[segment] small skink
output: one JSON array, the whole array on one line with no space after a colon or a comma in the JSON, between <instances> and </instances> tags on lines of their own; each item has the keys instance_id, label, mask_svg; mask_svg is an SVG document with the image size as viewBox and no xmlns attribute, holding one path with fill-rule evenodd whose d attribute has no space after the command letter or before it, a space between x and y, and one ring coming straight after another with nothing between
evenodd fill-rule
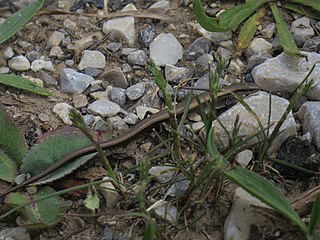
<instances>
[{"instance_id":1,"label":"small skink","mask_svg":"<svg viewBox=\"0 0 320 240\"><path fill-rule=\"evenodd\" d=\"M168 120L168 114L167 109L163 109L140 122L131 129L124 134L118 137L100 143L103 149L107 149L117 147L126 143L131 140L142 132L158 123ZM96 148L92 144L92 146L85 147L70 153L66 155L50 166L45 170L39 174L28 179L24 182L16 186L1 194L0 197L1 197L13 191L15 191L40 179L46 176L70 161L81 156L91 153L96 152ZM236 84L224 87L222 89L218 94L217 98L218 102L225 101L229 98L232 98L232 92L241 96L246 95L259 91L259 87L253 83L242 83L240 84ZM208 91L199 95L198 96L200 103L204 103L210 100L210 95ZM186 106L186 102L181 102L176 105L176 114L179 115L183 113ZM189 106L189 111L195 110L198 106L198 101L193 97Z\"/></svg>"}]
</instances>

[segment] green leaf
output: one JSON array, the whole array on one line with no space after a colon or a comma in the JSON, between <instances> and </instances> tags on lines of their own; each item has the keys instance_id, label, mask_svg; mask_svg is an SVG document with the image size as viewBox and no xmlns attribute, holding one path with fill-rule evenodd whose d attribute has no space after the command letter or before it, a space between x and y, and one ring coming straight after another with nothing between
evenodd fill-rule
<instances>
[{"instance_id":1,"label":"green leaf","mask_svg":"<svg viewBox=\"0 0 320 240\"><path fill-rule=\"evenodd\" d=\"M85 206L89 209L93 211L91 212L94 212L99 209L99 198L97 194L92 194L92 190L91 192L90 190L85 200L84 201Z\"/></svg>"},{"instance_id":2,"label":"green leaf","mask_svg":"<svg viewBox=\"0 0 320 240\"><path fill-rule=\"evenodd\" d=\"M43 141L33 147L24 158L20 171L23 173L28 173L32 176L39 174L55 162L67 154L86 146L91 146L92 142L82 133L76 128L67 127L58 130L47 133L42 138ZM65 176L73 171L92 158L97 153L94 153L81 157L72 162L66 164L45 178L41 179L40 183L46 183L50 180L52 181ZM39 184L38 182L34 184Z\"/></svg>"},{"instance_id":3,"label":"green leaf","mask_svg":"<svg viewBox=\"0 0 320 240\"><path fill-rule=\"evenodd\" d=\"M205 29L212 32L224 32L229 30L229 28L227 27L221 26L219 22L219 19L217 18L208 17L205 13L201 3L201 0L193 0L193 11L199 24Z\"/></svg>"},{"instance_id":4,"label":"green leaf","mask_svg":"<svg viewBox=\"0 0 320 240\"><path fill-rule=\"evenodd\" d=\"M0 104L0 179L11 182L13 182L17 174L18 167L19 167L22 161L23 157L27 154L28 148L22 132L17 126L13 120L6 111L4 107Z\"/></svg>"},{"instance_id":5,"label":"green leaf","mask_svg":"<svg viewBox=\"0 0 320 240\"><path fill-rule=\"evenodd\" d=\"M42 6L44 2L44 0L38 0L34 3L33 3L18 11L12 15L4 22L0 25L0 44L4 42L12 36L23 26L29 21L32 17Z\"/></svg>"},{"instance_id":6,"label":"green leaf","mask_svg":"<svg viewBox=\"0 0 320 240\"><path fill-rule=\"evenodd\" d=\"M318 0L291 0L288 2L294 3L298 3L302 5L310 7L318 11L320 11L320 1Z\"/></svg>"},{"instance_id":7,"label":"green leaf","mask_svg":"<svg viewBox=\"0 0 320 240\"><path fill-rule=\"evenodd\" d=\"M223 12L219 15L220 23L221 26L226 27L234 32L244 20L248 18L260 7L264 4L270 1L268 0L257 0L255 1L249 1L244 4L239 5L227 10Z\"/></svg>"},{"instance_id":8,"label":"green leaf","mask_svg":"<svg viewBox=\"0 0 320 240\"><path fill-rule=\"evenodd\" d=\"M320 193L318 193L311 212L311 215L309 227L309 234L311 237L314 233L316 229L318 222L319 224L320 216Z\"/></svg>"},{"instance_id":9,"label":"green leaf","mask_svg":"<svg viewBox=\"0 0 320 240\"><path fill-rule=\"evenodd\" d=\"M299 4L294 4L286 3L281 6L283 7L290 10L300 14L303 15L308 16L306 17L312 18L318 20L320 20L320 11L306 7L304 7Z\"/></svg>"},{"instance_id":10,"label":"green leaf","mask_svg":"<svg viewBox=\"0 0 320 240\"><path fill-rule=\"evenodd\" d=\"M151 221L148 221L145 231L144 230L143 240L151 240L158 239L159 233L158 235L158 231L156 225L153 221L149 220Z\"/></svg>"},{"instance_id":11,"label":"green leaf","mask_svg":"<svg viewBox=\"0 0 320 240\"><path fill-rule=\"evenodd\" d=\"M237 52L241 52L242 50L247 48L250 44L257 30L257 28L260 23L261 18L265 15L265 11L261 11L251 16L246 22L241 29L239 34L236 46L237 50Z\"/></svg>"},{"instance_id":12,"label":"green leaf","mask_svg":"<svg viewBox=\"0 0 320 240\"><path fill-rule=\"evenodd\" d=\"M289 30L281 16L280 12L276 4L269 4L271 8L273 15L275 19L278 33L279 40L281 45L286 53L293 56L299 56L301 55L298 48L295 43Z\"/></svg>"},{"instance_id":13,"label":"green leaf","mask_svg":"<svg viewBox=\"0 0 320 240\"><path fill-rule=\"evenodd\" d=\"M280 213L285 216L297 225L304 233L308 234L308 228L300 218L298 214L294 210L291 206L289 202L281 192L274 186L269 182L262 177L255 173L237 166L236 168L228 171L224 170L223 173L230 180L240 186L253 196L270 206Z\"/></svg>"},{"instance_id":14,"label":"green leaf","mask_svg":"<svg viewBox=\"0 0 320 240\"><path fill-rule=\"evenodd\" d=\"M15 75L3 74L0 73L0 83L3 84L20 89L21 89L35 93L41 95L46 96L50 96L51 94L49 91L41 87L29 80L23 77Z\"/></svg>"},{"instance_id":15,"label":"green leaf","mask_svg":"<svg viewBox=\"0 0 320 240\"><path fill-rule=\"evenodd\" d=\"M20 214L17 220L18 225L22 226L29 229L39 229L48 227L52 226L56 224L60 221L59 213L61 212L60 207L65 205L60 201L60 196L56 196L37 202L30 205L24 207L19 210ZM37 200L41 198L46 195L51 194L55 192L52 188L47 186L43 188L38 191L35 196L31 196L25 193L12 193L8 195L5 199L6 204L12 207L17 207L28 202L29 200L33 199Z\"/></svg>"}]
</instances>

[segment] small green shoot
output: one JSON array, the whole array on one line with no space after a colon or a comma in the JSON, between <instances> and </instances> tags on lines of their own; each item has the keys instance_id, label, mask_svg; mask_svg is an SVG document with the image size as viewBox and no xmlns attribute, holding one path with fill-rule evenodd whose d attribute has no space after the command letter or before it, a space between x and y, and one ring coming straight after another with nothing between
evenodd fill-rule
<instances>
[{"instance_id":1,"label":"small green shoot","mask_svg":"<svg viewBox=\"0 0 320 240\"><path fill-rule=\"evenodd\" d=\"M318 193L316 197L316 199L313 205L312 212L311 210L311 215L309 227L309 235L312 236L316 233L315 232L316 228L319 223L320 219L320 193Z\"/></svg>"}]
</instances>

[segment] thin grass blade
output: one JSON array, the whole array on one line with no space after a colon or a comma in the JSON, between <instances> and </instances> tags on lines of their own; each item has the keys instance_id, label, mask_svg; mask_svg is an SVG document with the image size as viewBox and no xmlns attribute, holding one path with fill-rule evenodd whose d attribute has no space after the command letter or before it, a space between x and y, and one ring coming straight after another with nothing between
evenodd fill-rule
<instances>
[{"instance_id":1,"label":"thin grass blade","mask_svg":"<svg viewBox=\"0 0 320 240\"><path fill-rule=\"evenodd\" d=\"M15 13L11 16L4 22L0 25L0 44L4 42L12 36L28 22L32 17L42 6L44 2L44 0L37 0L35 3L31 4L20 10Z\"/></svg>"},{"instance_id":2,"label":"thin grass blade","mask_svg":"<svg viewBox=\"0 0 320 240\"><path fill-rule=\"evenodd\" d=\"M236 167L235 169L227 171L223 171L223 174L230 180L240 186L253 196L270 206L280 213L285 216L298 226L304 233L308 233L308 227L304 223L299 216L291 206L289 202L286 198L278 189L265 179L257 174L248 170L244 169L240 167Z\"/></svg>"},{"instance_id":3,"label":"thin grass blade","mask_svg":"<svg viewBox=\"0 0 320 240\"><path fill-rule=\"evenodd\" d=\"M20 89L35 93L44 96L50 96L51 94L49 91L44 88L41 87L29 80L23 77L19 76L6 74L1 74L0 72L0 84L3 84Z\"/></svg>"},{"instance_id":4,"label":"thin grass blade","mask_svg":"<svg viewBox=\"0 0 320 240\"><path fill-rule=\"evenodd\" d=\"M314 233L316 229L318 222L319 224L320 216L320 193L318 193L311 212L311 215L309 227L309 234L312 236Z\"/></svg>"},{"instance_id":5,"label":"thin grass blade","mask_svg":"<svg viewBox=\"0 0 320 240\"><path fill-rule=\"evenodd\" d=\"M317 19L315 20L320 20L320 11L306 7L304 7L299 4L296 4L286 3L281 6L283 7L290 10L302 15L304 15L310 18Z\"/></svg>"},{"instance_id":6,"label":"thin grass blade","mask_svg":"<svg viewBox=\"0 0 320 240\"><path fill-rule=\"evenodd\" d=\"M291 0L288 2L292 3L296 3L306 6L310 7L318 11L320 11L320 1L318 0Z\"/></svg>"}]
</instances>

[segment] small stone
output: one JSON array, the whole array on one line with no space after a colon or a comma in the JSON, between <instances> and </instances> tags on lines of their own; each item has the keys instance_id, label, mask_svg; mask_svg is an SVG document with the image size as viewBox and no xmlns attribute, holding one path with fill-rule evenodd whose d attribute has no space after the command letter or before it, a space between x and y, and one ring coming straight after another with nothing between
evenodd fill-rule
<instances>
[{"instance_id":1,"label":"small stone","mask_svg":"<svg viewBox=\"0 0 320 240\"><path fill-rule=\"evenodd\" d=\"M96 91L98 92L94 92L90 93L90 96L95 100L109 100L109 92L107 91Z\"/></svg>"},{"instance_id":2,"label":"small stone","mask_svg":"<svg viewBox=\"0 0 320 240\"><path fill-rule=\"evenodd\" d=\"M223 41L231 40L233 35L232 32L233 31L221 32L211 32L204 29L200 24L196 23L190 23L191 26L203 36L215 44L218 44Z\"/></svg>"},{"instance_id":3,"label":"small stone","mask_svg":"<svg viewBox=\"0 0 320 240\"><path fill-rule=\"evenodd\" d=\"M139 32L139 38L141 42L144 47L149 47L152 41L155 39L156 35L156 30L153 26L149 25L143 29Z\"/></svg>"},{"instance_id":4,"label":"small stone","mask_svg":"<svg viewBox=\"0 0 320 240\"><path fill-rule=\"evenodd\" d=\"M211 46L211 42L207 39L203 37L196 39L189 47L186 51L185 54L187 60L196 60L198 57L203 55L204 54L208 54L210 51Z\"/></svg>"},{"instance_id":5,"label":"small stone","mask_svg":"<svg viewBox=\"0 0 320 240\"><path fill-rule=\"evenodd\" d=\"M39 78L43 81L44 85L44 86L48 87L55 86L58 84L56 80L53 76L48 73L44 71L40 71L39 76Z\"/></svg>"},{"instance_id":6,"label":"small stone","mask_svg":"<svg viewBox=\"0 0 320 240\"><path fill-rule=\"evenodd\" d=\"M128 86L128 83L126 78L122 71L119 67L118 67L104 73L103 74L102 78L110 84L111 84L115 87L124 88L125 90Z\"/></svg>"},{"instance_id":7,"label":"small stone","mask_svg":"<svg viewBox=\"0 0 320 240\"><path fill-rule=\"evenodd\" d=\"M114 87L116 88L112 88L110 92L110 100L120 105L120 106L124 106L124 105L126 102L126 91L125 89Z\"/></svg>"},{"instance_id":8,"label":"small stone","mask_svg":"<svg viewBox=\"0 0 320 240\"><path fill-rule=\"evenodd\" d=\"M302 49L303 51L314 52L320 53L320 38L319 36L315 36L317 37L314 37L305 41Z\"/></svg>"},{"instance_id":9,"label":"small stone","mask_svg":"<svg viewBox=\"0 0 320 240\"><path fill-rule=\"evenodd\" d=\"M144 94L145 90L145 83L138 83L134 85L133 85L126 89L126 94L130 101L131 100L136 100L142 96Z\"/></svg>"},{"instance_id":10,"label":"small stone","mask_svg":"<svg viewBox=\"0 0 320 240\"><path fill-rule=\"evenodd\" d=\"M138 65L144 66L148 63L147 62L148 57L145 51L143 50L139 50L131 52L128 56L128 62L133 64Z\"/></svg>"},{"instance_id":11,"label":"small stone","mask_svg":"<svg viewBox=\"0 0 320 240\"><path fill-rule=\"evenodd\" d=\"M203 54L203 55L197 58L196 62L196 66L200 67L203 70L207 70L210 64L211 66L214 61L214 59L212 55L210 54Z\"/></svg>"},{"instance_id":12,"label":"small stone","mask_svg":"<svg viewBox=\"0 0 320 240\"><path fill-rule=\"evenodd\" d=\"M203 128L205 124L202 122L194 122L196 123L192 123L191 125L186 125L187 129L192 130L194 132L198 132Z\"/></svg>"},{"instance_id":13,"label":"small stone","mask_svg":"<svg viewBox=\"0 0 320 240\"><path fill-rule=\"evenodd\" d=\"M128 130L129 128L125 121L123 119L119 119L121 120L117 121L112 125L114 130L117 131Z\"/></svg>"},{"instance_id":14,"label":"small stone","mask_svg":"<svg viewBox=\"0 0 320 240\"><path fill-rule=\"evenodd\" d=\"M310 24L310 20L306 17L302 17L292 22L290 31L291 31L293 37L298 47L302 47L305 41L309 39L313 36L314 36L314 31Z\"/></svg>"},{"instance_id":15,"label":"small stone","mask_svg":"<svg viewBox=\"0 0 320 240\"><path fill-rule=\"evenodd\" d=\"M273 36L275 32L276 27L275 23L270 23L264 27L260 32L262 35L268 39L271 39Z\"/></svg>"},{"instance_id":16,"label":"small stone","mask_svg":"<svg viewBox=\"0 0 320 240\"><path fill-rule=\"evenodd\" d=\"M69 117L69 112L71 109L75 109L73 107L66 103L59 103L54 106L53 111L55 113L61 118L64 123L68 125L72 125L73 124Z\"/></svg>"},{"instance_id":17,"label":"small stone","mask_svg":"<svg viewBox=\"0 0 320 240\"><path fill-rule=\"evenodd\" d=\"M110 101L106 100L98 100L88 105L88 112L95 115L99 115L103 117L111 117L117 115L120 111L121 109L119 105Z\"/></svg>"},{"instance_id":18,"label":"small stone","mask_svg":"<svg viewBox=\"0 0 320 240\"><path fill-rule=\"evenodd\" d=\"M252 161L253 157L253 152L251 150L245 149L247 150L244 150L238 153L235 157L235 161L239 163L244 167L247 167L250 162Z\"/></svg>"},{"instance_id":19,"label":"small stone","mask_svg":"<svg viewBox=\"0 0 320 240\"><path fill-rule=\"evenodd\" d=\"M85 50L78 66L79 71L80 70L82 70L86 68L95 68L102 69L104 68L106 63L105 58L105 57L101 52L97 51Z\"/></svg>"},{"instance_id":20,"label":"small stone","mask_svg":"<svg viewBox=\"0 0 320 240\"><path fill-rule=\"evenodd\" d=\"M7 67L0 67L0 73L1 73L5 74L10 72L10 69Z\"/></svg>"},{"instance_id":21,"label":"small stone","mask_svg":"<svg viewBox=\"0 0 320 240\"><path fill-rule=\"evenodd\" d=\"M32 44L26 41L21 41L20 39L17 43L18 46L24 49L27 49L31 47L32 45Z\"/></svg>"},{"instance_id":22,"label":"small stone","mask_svg":"<svg viewBox=\"0 0 320 240\"><path fill-rule=\"evenodd\" d=\"M14 52L11 47L8 47L4 49L3 54L4 59L9 60L7 59L11 59L14 55Z\"/></svg>"},{"instance_id":23,"label":"small stone","mask_svg":"<svg viewBox=\"0 0 320 240\"><path fill-rule=\"evenodd\" d=\"M93 77L97 77L98 75L102 73L102 70L101 70L94 68L89 67L84 69L86 70L84 71L85 73L86 74Z\"/></svg>"},{"instance_id":24,"label":"small stone","mask_svg":"<svg viewBox=\"0 0 320 240\"><path fill-rule=\"evenodd\" d=\"M201 115L195 112L190 112L188 115L188 119L195 122L198 122L202 120Z\"/></svg>"},{"instance_id":25,"label":"small stone","mask_svg":"<svg viewBox=\"0 0 320 240\"><path fill-rule=\"evenodd\" d=\"M131 125L135 125L138 121L138 116L136 114L132 113L128 113L124 119L123 119L127 124Z\"/></svg>"},{"instance_id":26,"label":"small stone","mask_svg":"<svg viewBox=\"0 0 320 240\"><path fill-rule=\"evenodd\" d=\"M62 32L56 31L54 31L51 35L48 40L47 45L49 47L59 46L64 38L65 36Z\"/></svg>"},{"instance_id":27,"label":"small stone","mask_svg":"<svg viewBox=\"0 0 320 240\"><path fill-rule=\"evenodd\" d=\"M54 46L56 47L52 47L49 53L49 56L52 57L59 57L64 55L64 53L62 49L58 46Z\"/></svg>"},{"instance_id":28,"label":"small stone","mask_svg":"<svg viewBox=\"0 0 320 240\"><path fill-rule=\"evenodd\" d=\"M111 129L110 128L110 127L108 123L106 123L106 121L99 116L95 116L94 118L93 129L94 131L105 132Z\"/></svg>"},{"instance_id":29,"label":"small stone","mask_svg":"<svg viewBox=\"0 0 320 240\"><path fill-rule=\"evenodd\" d=\"M92 77L85 74L79 73L70 68L66 68L64 69L63 69L60 75L60 80L61 88L62 92L69 93L81 93L85 91L92 81L95 81Z\"/></svg>"},{"instance_id":30,"label":"small stone","mask_svg":"<svg viewBox=\"0 0 320 240\"><path fill-rule=\"evenodd\" d=\"M27 178L27 174L23 173L25 174L21 174L17 175L14 182L17 184L20 184L24 182L24 180L25 182Z\"/></svg>"},{"instance_id":31,"label":"small stone","mask_svg":"<svg viewBox=\"0 0 320 240\"><path fill-rule=\"evenodd\" d=\"M166 195L168 196L175 197L183 196L188 189L190 184L190 181L187 179L178 179L177 181L170 186L168 190Z\"/></svg>"},{"instance_id":32,"label":"small stone","mask_svg":"<svg viewBox=\"0 0 320 240\"><path fill-rule=\"evenodd\" d=\"M250 72L257 66L263 63L267 60L272 58L272 56L271 54L263 53L257 53L253 55L248 59L248 60L246 68L246 72Z\"/></svg>"},{"instance_id":33,"label":"small stone","mask_svg":"<svg viewBox=\"0 0 320 240\"><path fill-rule=\"evenodd\" d=\"M31 64L31 70L35 72L39 72L40 71L45 67L46 63L46 61L41 59L40 59L33 61Z\"/></svg>"},{"instance_id":34,"label":"small stone","mask_svg":"<svg viewBox=\"0 0 320 240\"><path fill-rule=\"evenodd\" d=\"M238 58L237 59L233 59L231 60L228 68L228 72L236 75L240 75L244 72L245 68L245 66L243 62Z\"/></svg>"},{"instance_id":35,"label":"small stone","mask_svg":"<svg viewBox=\"0 0 320 240\"><path fill-rule=\"evenodd\" d=\"M144 119L147 113L155 113L159 112L159 110L154 108L152 108L141 106L137 106L136 108L136 112L138 117L140 120Z\"/></svg>"},{"instance_id":36,"label":"small stone","mask_svg":"<svg viewBox=\"0 0 320 240\"><path fill-rule=\"evenodd\" d=\"M45 122L49 122L50 119L48 115L43 113L40 113L38 117L39 117L40 121Z\"/></svg>"},{"instance_id":37,"label":"small stone","mask_svg":"<svg viewBox=\"0 0 320 240\"><path fill-rule=\"evenodd\" d=\"M266 39L260 38L254 38L247 49L245 50L245 54L247 58L248 58L255 54L260 53L272 54L273 50L273 48L272 44L265 40Z\"/></svg>"},{"instance_id":38,"label":"small stone","mask_svg":"<svg viewBox=\"0 0 320 240\"><path fill-rule=\"evenodd\" d=\"M74 60L70 59L69 59L65 61L66 66L70 68L74 67L75 63Z\"/></svg>"},{"instance_id":39,"label":"small stone","mask_svg":"<svg viewBox=\"0 0 320 240\"><path fill-rule=\"evenodd\" d=\"M100 191L106 202L106 207L109 209L115 209L120 199L120 195L119 194L112 183L113 182L105 182L100 184ZM105 180L110 179L110 181L113 181L108 177L106 177L102 179Z\"/></svg>"},{"instance_id":40,"label":"small stone","mask_svg":"<svg viewBox=\"0 0 320 240\"><path fill-rule=\"evenodd\" d=\"M108 3L108 7L114 11L119 10L123 9L122 8L130 3L134 3L137 1L135 0L109 0Z\"/></svg>"},{"instance_id":41,"label":"small stone","mask_svg":"<svg viewBox=\"0 0 320 240\"><path fill-rule=\"evenodd\" d=\"M166 64L165 69L165 77L167 81L174 82L179 82L180 80L184 80L189 78L192 77L193 73L193 71L188 69L189 68L179 67L175 67L175 66L170 64Z\"/></svg>"},{"instance_id":42,"label":"small stone","mask_svg":"<svg viewBox=\"0 0 320 240\"><path fill-rule=\"evenodd\" d=\"M26 71L30 69L30 64L29 60L25 57L21 55L20 56L14 57L8 61L8 66L11 70L20 71Z\"/></svg>"},{"instance_id":43,"label":"small stone","mask_svg":"<svg viewBox=\"0 0 320 240\"><path fill-rule=\"evenodd\" d=\"M102 236L101 235L100 240L116 240L114 239L121 240L128 240L128 238L125 233L120 232L120 233L115 232L114 230L109 227L105 227L103 231ZM120 2L119 0L115 0L115 2ZM101 225L103 226L107 225L105 224ZM111 0L109 2L110 4Z\"/></svg>"},{"instance_id":44,"label":"small stone","mask_svg":"<svg viewBox=\"0 0 320 240\"><path fill-rule=\"evenodd\" d=\"M154 209L155 213L156 214L163 219L164 219L173 224L174 224L177 222L177 218L178 212L175 206L170 203L171 202L162 201L161 205L158 206Z\"/></svg>"},{"instance_id":45,"label":"small stone","mask_svg":"<svg viewBox=\"0 0 320 240\"><path fill-rule=\"evenodd\" d=\"M227 62L232 58L232 54L234 54L229 49L219 46L217 50L214 55L215 55L216 60L217 59L221 59Z\"/></svg>"},{"instance_id":46,"label":"small stone","mask_svg":"<svg viewBox=\"0 0 320 240\"><path fill-rule=\"evenodd\" d=\"M166 64L170 64L175 65L179 59L182 59L183 50L181 45L179 41L175 38L173 34L169 33L160 33L154 40L150 45L150 59L154 61L156 65L161 66L165 66Z\"/></svg>"},{"instance_id":47,"label":"small stone","mask_svg":"<svg viewBox=\"0 0 320 240\"><path fill-rule=\"evenodd\" d=\"M73 30L77 28L77 26L76 22L73 21L68 18L64 20L63 24L65 28Z\"/></svg>"},{"instance_id":48,"label":"small stone","mask_svg":"<svg viewBox=\"0 0 320 240\"><path fill-rule=\"evenodd\" d=\"M108 50L113 51L111 52L116 52L122 47L122 43L118 42L112 42L108 44L106 45L108 46L106 46Z\"/></svg>"},{"instance_id":49,"label":"small stone","mask_svg":"<svg viewBox=\"0 0 320 240\"><path fill-rule=\"evenodd\" d=\"M168 9L170 8L170 4L168 0L161 0L157 2L156 2L149 7L148 9Z\"/></svg>"},{"instance_id":50,"label":"small stone","mask_svg":"<svg viewBox=\"0 0 320 240\"><path fill-rule=\"evenodd\" d=\"M123 73L126 73L132 71L132 69L130 65L126 63L125 63L121 65L121 69Z\"/></svg>"},{"instance_id":51,"label":"small stone","mask_svg":"<svg viewBox=\"0 0 320 240\"><path fill-rule=\"evenodd\" d=\"M102 28L104 33L107 34L111 32L113 36L120 38L127 42L129 46L133 46L135 41L135 32L134 21L134 17L130 16L125 16L127 17L122 17L108 20L104 23ZM125 7L124 7L122 11L137 11L137 10L133 4L129 4Z\"/></svg>"},{"instance_id":52,"label":"small stone","mask_svg":"<svg viewBox=\"0 0 320 240\"><path fill-rule=\"evenodd\" d=\"M86 96L83 94L79 94L73 97L73 101L74 107L78 109L84 107L88 104L88 100Z\"/></svg>"},{"instance_id":53,"label":"small stone","mask_svg":"<svg viewBox=\"0 0 320 240\"><path fill-rule=\"evenodd\" d=\"M0 239L11 240L29 240L31 239L29 234L28 230L22 227L13 227L9 228L9 227L0 231Z\"/></svg>"},{"instance_id":54,"label":"small stone","mask_svg":"<svg viewBox=\"0 0 320 240\"><path fill-rule=\"evenodd\" d=\"M94 122L95 118L95 116L91 114L88 114L83 116L83 121L84 119L85 124L89 126L90 125Z\"/></svg>"},{"instance_id":55,"label":"small stone","mask_svg":"<svg viewBox=\"0 0 320 240\"><path fill-rule=\"evenodd\" d=\"M166 183L170 181L171 181L174 176L176 172L176 168L172 166L154 166L149 169L149 174L153 177L160 183Z\"/></svg>"},{"instance_id":56,"label":"small stone","mask_svg":"<svg viewBox=\"0 0 320 240\"><path fill-rule=\"evenodd\" d=\"M127 56L131 53L137 50L136 48L123 48L121 52L121 54Z\"/></svg>"}]
</instances>

